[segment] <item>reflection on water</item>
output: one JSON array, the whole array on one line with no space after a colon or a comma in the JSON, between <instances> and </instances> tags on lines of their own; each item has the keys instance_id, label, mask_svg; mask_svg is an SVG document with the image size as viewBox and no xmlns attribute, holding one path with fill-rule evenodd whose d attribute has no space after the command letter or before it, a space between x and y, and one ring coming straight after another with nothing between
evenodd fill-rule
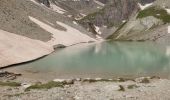
<instances>
[{"instance_id":1,"label":"reflection on water","mask_svg":"<svg viewBox=\"0 0 170 100\"><path fill-rule=\"evenodd\" d=\"M170 46L167 46L166 48L166 52L167 56L170 56Z\"/></svg>"},{"instance_id":2,"label":"reflection on water","mask_svg":"<svg viewBox=\"0 0 170 100\"><path fill-rule=\"evenodd\" d=\"M159 75L163 77L169 77L170 75L169 70L170 72L170 47L162 46L157 45L152 43L133 42L102 42L102 43L78 45L64 49L59 50L56 52L44 58L34 62L20 66L20 70L28 70L37 71L41 73L48 73L52 72L56 74L57 75L76 75L74 76L81 74L92 76L93 74L97 74L104 75L107 77L107 75L120 76L120 77L125 76L136 76L134 77L140 76L155 75Z\"/></svg>"}]
</instances>

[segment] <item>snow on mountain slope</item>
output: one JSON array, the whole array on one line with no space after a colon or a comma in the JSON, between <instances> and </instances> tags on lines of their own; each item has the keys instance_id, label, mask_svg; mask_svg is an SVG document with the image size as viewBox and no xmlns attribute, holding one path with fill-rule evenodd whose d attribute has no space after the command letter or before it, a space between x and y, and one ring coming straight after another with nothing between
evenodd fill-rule
<instances>
[{"instance_id":1,"label":"snow on mountain slope","mask_svg":"<svg viewBox=\"0 0 170 100\"><path fill-rule=\"evenodd\" d=\"M169 14L170 14L170 9L165 9Z\"/></svg>"},{"instance_id":2,"label":"snow on mountain slope","mask_svg":"<svg viewBox=\"0 0 170 100\"><path fill-rule=\"evenodd\" d=\"M105 6L106 5L100 2L101 1L93 0L94 2L101 6Z\"/></svg>"},{"instance_id":3,"label":"snow on mountain slope","mask_svg":"<svg viewBox=\"0 0 170 100\"><path fill-rule=\"evenodd\" d=\"M53 50L53 46L58 44L62 44L67 46L83 42L95 41L96 40L91 37L93 37L92 33L87 32L84 28L80 26L73 23L74 20L71 19L61 13L62 10L62 12L66 12L66 11L58 6L54 5L53 9L50 8L41 3L38 3L37 0L0 0L0 30L5 30L0 32L0 67L8 66L9 65L28 61L39 58L52 52ZM53 11L56 10L58 11Z\"/></svg>"},{"instance_id":4,"label":"snow on mountain slope","mask_svg":"<svg viewBox=\"0 0 170 100\"><path fill-rule=\"evenodd\" d=\"M138 4L141 10L143 10L148 7L154 4L152 3L151 3L143 5L139 3Z\"/></svg>"},{"instance_id":5,"label":"snow on mountain slope","mask_svg":"<svg viewBox=\"0 0 170 100\"><path fill-rule=\"evenodd\" d=\"M65 10L60 7L55 5L56 4L50 3L50 7L55 11L61 14L63 14L67 11Z\"/></svg>"},{"instance_id":6,"label":"snow on mountain slope","mask_svg":"<svg viewBox=\"0 0 170 100\"><path fill-rule=\"evenodd\" d=\"M106 37L114 32L116 28L122 24L122 21L127 20L131 17L133 13L138 11L139 9L138 5L137 4L136 0L109 0L101 10L100 8L100 10L90 14L83 18L77 21L87 29L90 29L96 26L100 28L101 29L103 29L102 34L103 37ZM95 29L89 30L94 33L99 33L95 31L93 30ZM107 27L102 27L105 26Z\"/></svg>"},{"instance_id":7,"label":"snow on mountain slope","mask_svg":"<svg viewBox=\"0 0 170 100\"><path fill-rule=\"evenodd\" d=\"M13 64L20 63L28 61L39 58L40 57L47 55L53 51L53 48L47 45L47 44L40 41L31 39L11 33L1 30L0 31L0 67L8 66L9 65Z\"/></svg>"},{"instance_id":8,"label":"snow on mountain slope","mask_svg":"<svg viewBox=\"0 0 170 100\"><path fill-rule=\"evenodd\" d=\"M49 0L51 5L53 6L53 4L56 5L56 6L61 8L67 11L64 15L69 16L67 15L72 15L73 20L74 19L77 18L79 19L83 17L85 16L83 15L87 15L91 13L95 12L101 9L106 5L98 0Z\"/></svg>"},{"instance_id":9,"label":"snow on mountain slope","mask_svg":"<svg viewBox=\"0 0 170 100\"><path fill-rule=\"evenodd\" d=\"M47 42L52 45L58 44L62 44L67 46L83 42L94 41L96 40L82 33L74 28L67 25L61 22L57 22L57 24L65 28L67 30L59 30L52 27L34 18L30 16L29 15L30 20L37 24L42 28L47 31L53 34L53 39L50 41Z\"/></svg>"}]
</instances>

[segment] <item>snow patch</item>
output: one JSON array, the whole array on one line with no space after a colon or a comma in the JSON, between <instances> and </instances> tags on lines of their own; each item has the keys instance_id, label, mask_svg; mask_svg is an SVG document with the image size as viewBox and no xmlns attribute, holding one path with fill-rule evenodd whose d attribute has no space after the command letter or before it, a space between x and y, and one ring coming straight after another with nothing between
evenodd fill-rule
<instances>
[{"instance_id":1,"label":"snow patch","mask_svg":"<svg viewBox=\"0 0 170 100\"><path fill-rule=\"evenodd\" d=\"M125 20L121 21L124 23L127 21Z\"/></svg>"},{"instance_id":2,"label":"snow patch","mask_svg":"<svg viewBox=\"0 0 170 100\"><path fill-rule=\"evenodd\" d=\"M76 21L73 21L73 24L78 25Z\"/></svg>"},{"instance_id":3,"label":"snow patch","mask_svg":"<svg viewBox=\"0 0 170 100\"><path fill-rule=\"evenodd\" d=\"M67 11L58 6L54 5L56 4L51 3L50 6L54 11L58 13L63 14L66 12L67 12Z\"/></svg>"},{"instance_id":4,"label":"snow patch","mask_svg":"<svg viewBox=\"0 0 170 100\"><path fill-rule=\"evenodd\" d=\"M60 44L64 44L62 45L68 46L79 43L83 42L96 41L96 40L92 38L87 35L82 33L78 30L70 26L65 24L66 23L59 22L55 22L59 25L65 28L66 28L66 32L65 30L60 30L52 27L42 22L37 19L30 16L29 15L29 19L38 25L45 30L51 33L52 35L53 33L53 39L49 41L48 40L48 44L53 45Z\"/></svg>"},{"instance_id":5,"label":"snow patch","mask_svg":"<svg viewBox=\"0 0 170 100\"><path fill-rule=\"evenodd\" d=\"M22 87L27 88L31 86L33 84L22 83L21 86L24 86Z\"/></svg>"},{"instance_id":6,"label":"snow patch","mask_svg":"<svg viewBox=\"0 0 170 100\"><path fill-rule=\"evenodd\" d=\"M164 9L166 10L169 15L170 13L170 9Z\"/></svg>"},{"instance_id":7,"label":"snow patch","mask_svg":"<svg viewBox=\"0 0 170 100\"><path fill-rule=\"evenodd\" d=\"M107 28L107 26L105 25L102 26L105 28Z\"/></svg>"},{"instance_id":8,"label":"snow patch","mask_svg":"<svg viewBox=\"0 0 170 100\"><path fill-rule=\"evenodd\" d=\"M93 0L95 3L99 5L104 7L106 5L96 0Z\"/></svg>"},{"instance_id":9,"label":"snow patch","mask_svg":"<svg viewBox=\"0 0 170 100\"><path fill-rule=\"evenodd\" d=\"M96 39L99 40L104 40L101 36L97 35L96 34Z\"/></svg>"},{"instance_id":10,"label":"snow patch","mask_svg":"<svg viewBox=\"0 0 170 100\"><path fill-rule=\"evenodd\" d=\"M66 15L71 18L73 16L71 15Z\"/></svg>"},{"instance_id":11,"label":"snow patch","mask_svg":"<svg viewBox=\"0 0 170 100\"><path fill-rule=\"evenodd\" d=\"M79 14L83 16L83 17L88 16L82 13Z\"/></svg>"},{"instance_id":12,"label":"snow patch","mask_svg":"<svg viewBox=\"0 0 170 100\"><path fill-rule=\"evenodd\" d=\"M102 8L98 7L96 8L100 9Z\"/></svg>"},{"instance_id":13,"label":"snow patch","mask_svg":"<svg viewBox=\"0 0 170 100\"><path fill-rule=\"evenodd\" d=\"M170 35L170 26L168 26L168 32Z\"/></svg>"},{"instance_id":14,"label":"snow patch","mask_svg":"<svg viewBox=\"0 0 170 100\"><path fill-rule=\"evenodd\" d=\"M119 85L108 85L103 88L106 89L109 91L117 91L121 89Z\"/></svg>"},{"instance_id":15,"label":"snow patch","mask_svg":"<svg viewBox=\"0 0 170 100\"><path fill-rule=\"evenodd\" d=\"M38 3L34 0L29 0L31 1L37 5L39 5L39 3Z\"/></svg>"},{"instance_id":16,"label":"snow patch","mask_svg":"<svg viewBox=\"0 0 170 100\"><path fill-rule=\"evenodd\" d=\"M66 80L64 79L55 79L52 81L57 82L64 82Z\"/></svg>"},{"instance_id":17,"label":"snow patch","mask_svg":"<svg viewBox=\"0 0 170 100\"><path fill-rule=\"evenodd\" d=\"M143 10L148 7L154 4L152 3L151 3L143 5L139 3L138 4L141 10Z\"/></svg>"},{"instance_id":18,"label":"snow patch","mask_svg":"<svg viewBox=\"0 0 170 100\"><path fill-rule=\"evenodd\" d=\"M102 80L102 78L95 78L96 81L98 81Z\"/></svg>"},{"instance_id":19,"label":"snow patch","mask_svg":"<svg viewBox=\"0 0 170 100\"><path fill-rule=\"evenodd\" d=\"M101 35L103 33L99 30L101 29L97 26L95 26L95 31L99 34Z\"/></svg>"}]
</instances>

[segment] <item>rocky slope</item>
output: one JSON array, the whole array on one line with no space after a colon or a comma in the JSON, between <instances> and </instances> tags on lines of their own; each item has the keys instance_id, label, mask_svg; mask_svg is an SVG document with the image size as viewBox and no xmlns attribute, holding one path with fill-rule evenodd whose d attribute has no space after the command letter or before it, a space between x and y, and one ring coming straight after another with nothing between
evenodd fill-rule
<instances>
[{"instance_id":1,"label":"rocky slope","mask_svg":"<svg viewBox=\"0 0 170 100\"><path fill-rule=\"evenodd\" d=\"M55 10L58 10L54 8L57 8L55 7L59 8L64 11L63 15L67 16L73 19L80 19L89 14L97 11L103 8L108 1L109 0L34 0L37 2Z\"/></svg>"},{"instance_id":2,"label":"rocky slope","mask_svg":"<svg viewBox=\"0 0 170 100\"><path fill-rule=\"evenodd\" d=\"M68 24L74 28L75 28L85 33L85 29L84 31L83 28L74 25L73 21L66 16L65 16L61 14L56 11L56 12L33 0L23 0L19 1L13 0L1 0L0 3L0 24L1 22L0 27L3 31L4 30L17 34L21 35L34 39L36 39L44 41L48 41L52 38L52 34L51 33L46 31L40 27L36 23L32 22L29 18L29 16L31 16L43 22L44 23L49 25L57 29L61 30L65 30L64 28L56 23L56 21L59 21Z\"/></svg>"},{"instance_id":3,"label":"rocky slope","mask_svg":"<svg viewBox=\"0 0 170 100\"><path fill-rule=\"evenodd\" d=\"M161 2L157 1L150 5L150 6L145 8L145 9L140 10L136 15L132 17L125 23L121 25L117 31L112 34L109 38L113 39L122 40L139 40L143 41L148 40L155 41L161 43L169 43L170 36L168 30L169 30L170 20L170 14L168 11L168 6L161 4L166 4L165 2ZM168 4L168 1L167 2Z\"/></svg>"},{"instance_id":4,"label":"rocky slope","mask_svg":"<svg viewBox=\"0 0 170 100\"><path fill-rule=\"evenodd\" d=\"M91 33L87 32L84 28L80 26L73 20L59 12L45 6L47 2L40 3L41 1L38 2L33 0L0 0L0 30L2 30L0 33L1 36L0 41L2 41L0 45L3 55L0 56L1 61L0 62L0 67L4 67L4 66L16 63L19 63L35 59L42 56L46 55L52 52L53 50L53 46L60 44L67 46L79 43L93 41L97 41L92 37L94 37ZM53 6L58 10L60 10L58 6ZM37 46L37 49L35 44L39 45L42 47ZM45 51L45 48L50 50L49 51ZM26 37L31 39L22 39ZM42 42L37 42L37 40L43 41ZM9 38L7 37L7 33L9 34ZM14 36L14 40L10 36ZM17 40L18 38L20 39L21 38L21 40ZM15 40L15 36L17 37ZM44 46L43 48L43 44L44 42ZM46 45L48 45L48 49L47 47ZM12 35L15 34L17 35ZM22 51L23 53L20 52Z\"/></svg>"},{"instance_id":5,"label":"rocky slope","mask_svg":"<svg viewBox=\"0 0 170 100\"><path fill-rule=\"evenodd\" d=\"M170 91L169 92L170 86L170 80L164 79L159 79L137 78L137 79L126 81L106 81L98 79L92 79L91 81L86 79L79 80L75 80L71 81L72 80L65 80L68 82L63 81L62 79L58 79L58 82L57 80L43 83L37 82L39 83L19 83L11 81L5 82L1 82L0 84L3 86L0 86L0 99L3 100L18 100L16 99L27 100L29 97L29 100L55 100L53 99L60 100L168 100L170 99L169 95Z\"/></svg>"},{"instance_id":6,"label":"rocky slope","mask_svg":"<svg viewBox=\"0 0 170 100\"><path fill-rule=\"evenodd\" d=\"M42 3L45 1L47 1L51 3L51 6L53 4L57 6L62 8L65 12L63 15L67 16L79 23L90 32L97 34L104 38L106 38L111 34L113 33L122 26L123 23L129 20L133 17L140 11L140 7L145 7L154 2L155 5L159 6L161 6L159 5L168 7L168 1L166 0L162 1L156 0L127 0L129 1L121 0L76 0L78 1L72 0L68 0L64 1L58 0L38 0Z\"/></svg>"},{"instance_id":7,"label":"rocky slope","mask_svg":"<svg viewBox=\"0 0 170 100\"><path fill-rule=\"evenodd\" d=\"M138 0L139 3L143 5L154 2L155 1L157 0Z\"/></svg>"},{"instance_id":8,"label":"rocky slope","mask_svg":"<svg viewBox=\"0 0 170 100\"><path fill-rule=\"evenodd\" d=\"M91 24L96 27L99 27L102 34L103 33L102 37L103 36L106 37L107 35L105 34L109 34L115 31L115 27L116 29L121 23L129 18L134 12L138 10L138 6L136 0L127 0L129 1L123 0L109 0L109 2L107 2L105 7L98 11L94 13L92 13L89 15L78 21L82 24L82 25L88 29L89 29L93 28L88 24ZM98 32L96 31L96 33L100 33Z\"/></svg>"}]
</instances>

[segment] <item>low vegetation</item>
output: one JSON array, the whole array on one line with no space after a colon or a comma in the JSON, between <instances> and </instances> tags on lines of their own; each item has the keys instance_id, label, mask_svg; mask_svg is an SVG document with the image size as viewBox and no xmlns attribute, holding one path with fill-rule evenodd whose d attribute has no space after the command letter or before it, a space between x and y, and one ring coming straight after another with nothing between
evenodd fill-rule
<instances>
[{"instance_id":1,"label":"low vegetation","mask_svg":"<svg viewBox=\"0 0 170 100\"><path fill-rule=\"evenodd\" d=\"M16 93L18 94L13 94L3 95L8 97L10 98L11 97L18 97L27 93Z\"/></svg>"},{"instance_id":2,"label":"low vegetation","mask_svg":"<svg viewBox=\"0 0 170 100\"><path fill-rule=\"evenodd\" d=\"M62 87L63 88L65 84L66 83L58 82L50 81L50 82L43 84L36 84L29 87L24 90L27 91L28 91L32 89L50 89L56 87Z\"/></svg>"},{"instance_id":3,"label":"low vegetation","mask_svg":"<svg viewBox=\"0 0 170 100\"><path fill-rule=\"evenodd\" d=\"M157 18L162 20L165 24L168 23L170 23L170 14L168 14L168 13L165 9L158 7L153 6L153 7L148 8L144 10L140 11L137 17L138 18L143 18L149 16L153 16Z\"/></svg>"},{"instance_id":4,"label":"low vegetation","mask_svg":"<svg viewBox=\"0 0 170 100\"><path fill-rule=\"evenodd\" d=\"M142 83L150 83L150 80L148 78L144 78L139 82Z\"/></svg>"},{"instance_id":5,"label":"low vegetation","mask_svg":"<svg viewBox=\"0 0 170 100\"><path fill-rule=\"evenodd\" d=\"M128 85L127 88L130 89L138 88L139 87L135 84L131 84L133 85Z\"/></svg>"},{"instance_id":6,"label":"low vegetation","mask_svg":"<svg viewBox=\"0 0 170 100\"><path fill-rule=\"evenodd\" d=\"M102 79L97 80L95 79L84 79L81 81L86 82L92 83L97 82L117 82L117 80Z\"/></svg>"},{"instance_id":7,"label":"low vegetation","mask_svg":"<svg viewBox=\"0 0 170 100\"><path fill-rule=\"evenodd\" d=\"M14 82L10 82L6 81L8 82L0 82L0 86L7 86L16 87L21 86L21 83Z\"/></svg>"},{"instance_id":8,"label":"low vegetation","mask_svg":"<svg viewBox=\"0 0 170 100\"><path fill-rule=\"evenodd\" d=\"M84 79L81 81L86 82L92 83L97 82L121 82L132 81L136 81L133 79L123 78L119 78L117 79Z\"/></svg>"}]
</instances>

